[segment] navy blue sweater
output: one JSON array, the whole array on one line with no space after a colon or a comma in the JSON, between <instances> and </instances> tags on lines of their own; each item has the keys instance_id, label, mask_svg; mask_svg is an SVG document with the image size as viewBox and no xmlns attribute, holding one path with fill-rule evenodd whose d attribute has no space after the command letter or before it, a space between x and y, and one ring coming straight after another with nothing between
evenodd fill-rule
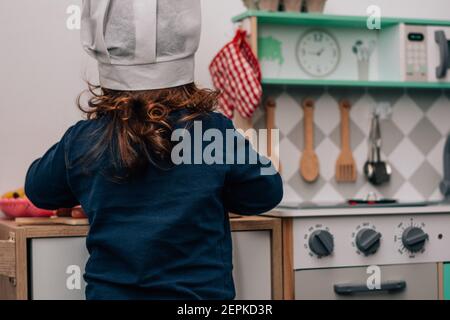
<instances>
[{"instance_id":1,"label":"navy blue sweater","mask_svg":"<svg viewBox=\"0 0 450 320\"><path fill-rule=\"evenodd\" d=\"M180 164L169 169L151 165L141 174L125 181L116 181L107 175L114 170L112 153L106 152L93 164L83 165L83 158L97 140L107 120L98 119L79 122L68 130L59 143L53 146L46 154L31 165L26 178L26 194L36 206L47 209L69 208L81 204L88 216L90 223L87 245L90 256L86 267L85 278L87 284L86 295L88 299L233 299L235 295L232 273L232 246L228 212L250 215L260 214L269 211L281 201L283 190L279 174L261 175L264 163L224 164ZM203 131L214 127L224 134L226 129L234 129L231 121L217 113L211 113L201 118ZM246 141L235 145L234 151L255 152ZM230 150L226 150L224 142L224 155L230 156ZM202 149L206 148L207 143L202 143Z\"/></svg>"}]
</instances>

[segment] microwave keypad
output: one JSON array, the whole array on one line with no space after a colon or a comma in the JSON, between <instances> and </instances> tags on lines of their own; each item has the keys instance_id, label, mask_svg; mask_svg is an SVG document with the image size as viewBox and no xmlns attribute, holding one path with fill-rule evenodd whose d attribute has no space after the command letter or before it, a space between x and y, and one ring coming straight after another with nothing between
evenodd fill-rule
<instances>
[{"instance_id":1,"label":"microwave keypad","mask_svg":"<svg viewBox=\"0 0 450 320\"><path fill-rule=\"evenodd\" d=\"M406 42L406 53L405 57L406 61L406 80L415 81L427 81L428 67L427 50L427 46L426 39L424 35L426 33L411 31L407 33Z\"/></svg>"},{"instance_id":2,"label":"microwave keypad","mask_svg":"<svg viewBox=\"0 0 450 320\"><path fill-rule=\"evenodd\" d=\"M410 76L414 76L415 74L422 75L426 75L427 69L427 51L425 45L422 43L409 43L407 53L407 74Z\"/></svg>"}]
</instances>

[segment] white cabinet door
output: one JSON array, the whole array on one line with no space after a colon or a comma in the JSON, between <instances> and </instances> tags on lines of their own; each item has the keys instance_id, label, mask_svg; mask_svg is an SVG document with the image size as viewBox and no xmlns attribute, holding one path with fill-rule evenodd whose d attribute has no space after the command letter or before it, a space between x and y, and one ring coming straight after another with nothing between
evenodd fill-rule
<instances>
[{"instance_id":1,"label":"white cabinet door","mask_svg":"<svg viewBox=\"0 0 450 320\"><path fill-rule=\"evenodd\" d=\"M30 290L31 298L35 300L80 300L85 298L84 292L85 284L83 279L84 269L88 257L88 253L85 246L85 238L55 238L35 239L31 240L30 253ZM271 299L271 238L270 231L246 231L244 232L233 232L233 251L234 277L237 295L235 299Z\"/></svg>"},{"instance_id":2,"label":"white cabinet door","mask_svg":"<svg viewBox=\"0 0 450 320\"><path fill-rule=\"evenodd\" d=\"M85 243L85 237L77 237L75 238L56 238L32 239L30 249L30 279L29 279L31 299L36 300L80 300L85 299L85 284L83 279L84 269L88 258L88 254Z\"/></svg>"},{"instance_id":3,"label":"white cabinet door","mask_svg":"<svg viewBox=\"0 0 450 320\"><path fill-rule=\"evenodd\" d=\"M240 232L233 232L233 249L234 279L236 290L236 299L243 300L271 300L271 289L271 236L270 231L244 231Z\"/></svg>"}]
</instances>

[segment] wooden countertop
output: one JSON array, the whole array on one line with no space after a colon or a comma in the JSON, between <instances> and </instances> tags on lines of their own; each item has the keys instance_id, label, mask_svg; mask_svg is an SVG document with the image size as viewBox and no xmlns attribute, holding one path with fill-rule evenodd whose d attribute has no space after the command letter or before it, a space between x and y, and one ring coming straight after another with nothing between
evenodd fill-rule
<instances>
[{"instance_id":1,"label":"wooden countertop","mask_svg":"<svg viewBox=\"0 0 450 320\"><path fill-rule=\"evenodd\" d=\"M89 226L48 225L24 226L18 226L14 220L0 219L0 299L14 299L25 300L29 298L28 294L29 290L28 285L28 251L27 249L28 239L41 238L83 237L87 235L89 230ZM278 300L283 298L283 269L282 265L283 253L282 247L283 243L282 238L282 219L276 218L256 216L240 216L230 218L231 229L235 232L244 231L268 231L271 235L271 254L272 298Z\"/></svg>"},{"instance_id":2,"label":"wooden countertop","mask_svg":"<svg viewBox=\"0 0 450 320\"><path fill-rule=\"evenodd\" d=\"M89 226L78 226L56 225L23 226L18 226L14 220L0 219L0 235L8 234L8 232L12 232L19 231L25 235L25 238L42 238L65 237L82 237L87 235L89 230ZM279 223L279 219L275 218L258 216L242 216L230 218L231 227L232 231L259 230L268 230L272 229Z\"/></svg>"}]
</instances>

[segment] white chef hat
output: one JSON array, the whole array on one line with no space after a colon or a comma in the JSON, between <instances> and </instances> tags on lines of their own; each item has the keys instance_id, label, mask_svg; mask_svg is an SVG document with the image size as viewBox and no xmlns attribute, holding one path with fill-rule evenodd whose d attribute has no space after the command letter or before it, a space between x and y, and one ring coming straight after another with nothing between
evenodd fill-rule
<instances>
[{"instance_id":1,"label":"white chef hat","mask_svg":"<svg viewBox=\"0 0 450 320\"><path fill-rule=\"evenodd\" d=\"M83 9L81 35L83 48L98 61L100 81L101 86L108 89L128 91L159 89L174 87L194 82L194 57L199 45L201 26L201 13L200 0L83 0Z\"/></svg>"}]
</instances>

